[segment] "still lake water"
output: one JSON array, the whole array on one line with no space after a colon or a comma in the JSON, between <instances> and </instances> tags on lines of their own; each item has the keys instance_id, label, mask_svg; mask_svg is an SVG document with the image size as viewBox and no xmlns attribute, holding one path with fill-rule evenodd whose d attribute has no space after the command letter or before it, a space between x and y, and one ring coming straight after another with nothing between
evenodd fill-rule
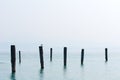
<instances>
[{"instance_id":1,"label":"still lake water","mask_svg":"<svg viewBox=\"0 0 120 80\"><path fill-rule=\"evenodd\" d=\"M67 66L65 69L63 66L63 53L53 53L53 60L54 61L50 62L49 55L48 53L44 53L44 56L45 66L44 70L41 70L40 67L39 53L22 53L22 62L20 65L18 60L18 56L17 54L16 65L16 72L15 74L11 74L11 68L10 57L10 53L0 53L0 80L120 80L120 52L118 51L109 51L109 59L107 63L105 63L104 56L104 50L102 51L85 51L85 55L84 64L82 67L80 64L80 52L78 53L68 52Z\"/></svg>"}]
</instances>

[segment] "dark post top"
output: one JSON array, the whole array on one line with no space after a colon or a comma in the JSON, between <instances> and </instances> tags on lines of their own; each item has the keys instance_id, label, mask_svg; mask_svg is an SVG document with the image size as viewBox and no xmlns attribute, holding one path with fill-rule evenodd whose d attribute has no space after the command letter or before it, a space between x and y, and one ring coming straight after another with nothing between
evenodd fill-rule
<instances>
[{"instance_id":1,"label":"dark post top","mask_svg":"<svg viewBox=\"0 0 120 80\"><path fill-rule=\"evenodd\" d=\"M44 69L44 64L43 53L43 49L42 44L40 47L39 45L39 50L40 54L39 52L40 56L40 59L41 69Z\"/></svg>"},{"instance_id":2,"label":"dark post top","mask_svg":"<svg viewBox=\"0 0 120 80\"><path fill-rule=\"evenodd\" d=\"M15 62L16 58L15 45L11 45L11 62Z\"/></svg>"},{"instance_id":3,"label":"dark post top","mask_svg":"<svg viewBox=\"0 0 120 80\"><path fill-rule=\"evenodd\" d=\"M105 48L105 60L107 63L108 59L108 50L109 49Z\"/></svg>"},{"instance_id":4,"label":"dark post top","mask_svg":"<svg viewBox=\"0 0 120 80\"><path fill-rule=\"evenodd\" d=\"M84 59L84 49L82 49L81 54L81 65L83 65Z\"/></svg>"},{"instance_id":5,"label":"dark post top","mask_svg":"<svg viewBox=\"0 0 120 80\"><path fill-rule=\"evenodd\" d=\"M16 54L15 45L11 45L11 61L12 73L15 73L16 69Z\"/></svg>"},{"instance_id":6,"label":"dark post top","mask_svg":"<svg viewBox=\"0 0 120 80\"><path fill-rule=\"evenodd\" d=\"M67 47L64 47L64 66L66 66L67 62Z\"/></svg>"}]
</instances>

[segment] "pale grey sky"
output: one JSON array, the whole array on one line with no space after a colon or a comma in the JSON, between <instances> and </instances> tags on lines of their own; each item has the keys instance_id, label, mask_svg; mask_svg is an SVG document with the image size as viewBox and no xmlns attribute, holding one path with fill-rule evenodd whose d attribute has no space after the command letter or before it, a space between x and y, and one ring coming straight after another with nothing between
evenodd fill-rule
<instances>
[{"instance_id":1,"label":"pale grey sky","mask_svg":"<svg viewBox=\"0 0 120 80\"><path fill-rule=\"evenodd\" d=\"M120 44L120 1L118 0L0 0L0 45L2 47L1 45L6 45L15 44L23 46L23 45L34 44L38 45L42 43L45 44L54 46L55 45L62 45L68 46L72 45L77 46L84 46L82 47L90 46L94 46L94 47L98 46L102 46L102 45L106 47L115 46L119 46Z\"/></svg>"}]
</instances>

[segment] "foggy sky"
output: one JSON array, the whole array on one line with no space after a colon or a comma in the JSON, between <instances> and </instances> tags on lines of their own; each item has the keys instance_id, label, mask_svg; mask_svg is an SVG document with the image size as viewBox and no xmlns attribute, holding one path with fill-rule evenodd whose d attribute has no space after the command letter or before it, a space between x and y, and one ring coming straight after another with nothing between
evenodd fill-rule
<instances>
[{"instance_id":1,"label":"foggy sky","mask_svg":"<svg viewBox=\"0 0 120 80\"><path fill-rule=\"evenodd\" d=\"M84 47L89 46L103 46L107 47L112 46L119 46L120 44L120 1L118 0L1 0L0 3L0 42L1 46L0 47L7 45L13 44L22 45L34 44L38 45L42 43L44 44L55 45L63 45L67 46L72 45L77 46L79 45Z\"/></svg>"}]
</instances>

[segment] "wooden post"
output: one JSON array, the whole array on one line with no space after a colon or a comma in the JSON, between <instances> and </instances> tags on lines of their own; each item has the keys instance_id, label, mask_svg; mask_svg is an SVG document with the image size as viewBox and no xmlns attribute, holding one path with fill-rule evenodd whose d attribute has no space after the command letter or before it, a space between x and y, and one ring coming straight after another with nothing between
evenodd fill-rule
<instances>
[{"instance_id":1,"label":"wooden post","mask_svg":"<svg viewBox=\"0 0 120 80\"><path fill-rule=\"evenodd\" d=\"M81 52L81 65L83 65L84 59L84 49L82 49Z\"/></svg>"},{"instance_id":2,"label":"wooden post","mask_svg":"<svg viewBox=\"0 0 120 80\"><path fill-rule=\"evenodd\" d=\"M11 45L11 61L12 73L16 72L16 54L15 45Z\"/></svg>"},{"instance_id":3,"label":"wooden post","mask_svg":"<svg viewBox=\"0 0 120 80\"><path fill-rule=\"evenodd\" d=\"M66 66L67 62L67 47L64 47L64 66Z\"/></svg>"},{"instance_id":4,"label":"wooden post","mask_svg":"<svg viewBox=\"0 0 120 80\"><path fill-rule=\"evenodd\" d=\"M50 48L50 61L52 61L52 48Z\"/></svg>"},{"instance_id":5,"label":"wooden post","mask_svg":"<svg viewBox=\"0 0 120 80\"><path fill-rule=\"evenodd\" d=\"M105 60L107 63L108 59L108 50L109 49L105 48Z\"/></svg>"},{"instance_id":6,"label":"wooden post","mask_svg":"<svg viewBox=\"0 0 120 80\"><path fill-rule=\"evenodd\" d=\"M19 51L19 63L21 63L21 51Z\"/></svg>"},{"instance_id":7,"label":"wooden post","mask_svg":"<svg viewBox=\"0 0 120 80\"><path fill-rule=\"evenodd\" d=\"M44 69L44 65L43 54L43 46L39 46L39 51L40 59L41 69Z\"/></svg>"}]
</instances>

